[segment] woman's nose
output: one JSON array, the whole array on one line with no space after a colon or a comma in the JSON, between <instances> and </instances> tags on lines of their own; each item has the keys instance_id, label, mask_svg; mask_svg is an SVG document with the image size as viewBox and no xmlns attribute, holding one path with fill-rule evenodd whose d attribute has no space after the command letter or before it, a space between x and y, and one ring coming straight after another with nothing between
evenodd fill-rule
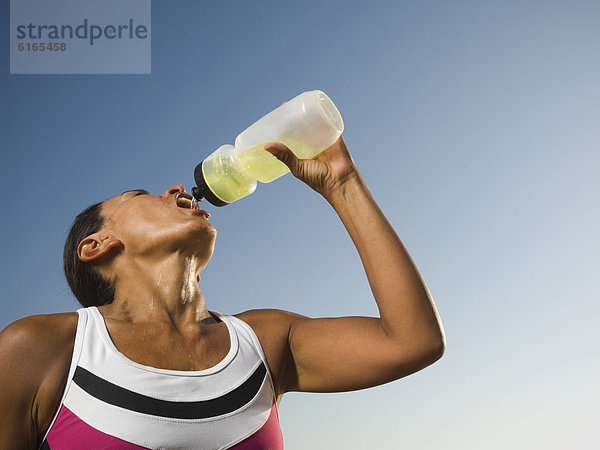
<instances>
[{"instance_id":1,"label":"woman's nose","mask_svg":"<svg viewBox=\"0 0 600 450\"><path fill-rule=\"evenodd\" d=\"M180 184L176 184L167 189L162 195L163 197L167 197L174 194L181 193L185 192L185 188L184 186Z\"/></svg>"}]
</instances>

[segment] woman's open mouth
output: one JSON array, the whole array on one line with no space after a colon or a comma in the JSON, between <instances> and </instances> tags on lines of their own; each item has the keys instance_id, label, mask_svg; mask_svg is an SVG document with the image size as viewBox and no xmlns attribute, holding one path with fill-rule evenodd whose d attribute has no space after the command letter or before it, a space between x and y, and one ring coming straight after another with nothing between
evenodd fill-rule
<instances>
[{"instance_id":1,"label":"woman's open mouth","mask_svg":"<svg viewBox=\"0 0 600 450\"><path fill-rule=\"evenodd\" d=\"M208 219L211 215L206 211L200 209L199 205L196 199L189 194L179 192L176 197L176 205L181 208L188 209L200 212L204 214Z\"/></svg>"}]
</instances>

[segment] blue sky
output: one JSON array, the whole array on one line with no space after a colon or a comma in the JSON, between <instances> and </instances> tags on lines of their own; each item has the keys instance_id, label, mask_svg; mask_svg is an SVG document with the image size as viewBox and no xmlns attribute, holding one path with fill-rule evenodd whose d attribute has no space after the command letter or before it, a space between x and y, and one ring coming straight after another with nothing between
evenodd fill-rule
<instances>
[{"instance_id":1,"label":"blue sky","mask_svg":"<svg viewBox=\"0 0 600 450\"><path fill-rule=\"evenodd\" d=\"M600 162L600 3L591 1L396 2L152 1L152 75L9 75L9 34L4 31L0 72L0 113L2 156L2 327L25 315L77 310L61 271L62 248L70 221L87 205L138 186L157 193L178 182L191 189L194 165L280 103L306 90L322 89L335 101L345 121L345 141L377 202L413 256L436 301L449 343L443 359L421 372L390 384L359 392L339 394L288 394L281 403L280 416L287 448L532 449L592 448L600 443L597 427L600 369L596 344L600 336L596 319L600 311L598 173ZM219 233L213 260L202 275L201 286L211 309L231 313L259 307L275 307L313 316L374 315L377 311L358 255L336 214L320 196L288 174L225 209L205 204ZM2 29L9 30L9 1L0 6Z\"/></svg>"}]
</instances>

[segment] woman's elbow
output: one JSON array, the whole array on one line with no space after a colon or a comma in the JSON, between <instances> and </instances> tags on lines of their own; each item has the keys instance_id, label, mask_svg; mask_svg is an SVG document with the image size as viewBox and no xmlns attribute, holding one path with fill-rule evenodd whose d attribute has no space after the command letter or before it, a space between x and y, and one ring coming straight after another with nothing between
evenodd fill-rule
<instances>
[{"instance_id":1,"label":"woman's elbow","mask_svg":"<svg viewBox=\"0 0 600 450\"><path fill-rule=\"evenodd\" d=\"M446 341L445 336L442 335L441 337L433 341L428 347L426 353L431 360L430 364L440 359L444 355L446 348Z\"/></svg>"},{"instance_id":2,"label":"woman's elbow","mask_svg":"<svg viewBox=\"0 0 600 450\"><path fill-rule=\"evenodd\" d=\"M425 368L439 360L444 355L446 348L446 343L444 335L434 338L423 339L417 344L407 347L411 349L409 351L405 346L402 357L399 358L397 370L398 369L401 374L408 368L410 373L416 372ZM407 374L404 372L403 376Z\"/></svg>"}]
</instances>

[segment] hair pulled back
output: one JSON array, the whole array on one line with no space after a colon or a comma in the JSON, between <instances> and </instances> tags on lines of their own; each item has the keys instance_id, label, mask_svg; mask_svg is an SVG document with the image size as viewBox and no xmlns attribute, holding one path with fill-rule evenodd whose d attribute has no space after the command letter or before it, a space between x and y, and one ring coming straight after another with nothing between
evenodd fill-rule
<instances>
[{"instance_id":1,"label":"hair pulled back","mask_svg":"<svg viewBox=\"0 0 600 450\"><path fill-rule=\"evenodd\" d=\"M85 262L79 259L77 250L80 242L86 237L99 231L105 222L102 213L102 202L90 206L82 212L75 218L65 243L63 255L63 268L68 284L79 303L85 307L106 305L112 302L114 297L114 287L112 283L101 275L92 262Z\"/></svg>"}]
</instances>

